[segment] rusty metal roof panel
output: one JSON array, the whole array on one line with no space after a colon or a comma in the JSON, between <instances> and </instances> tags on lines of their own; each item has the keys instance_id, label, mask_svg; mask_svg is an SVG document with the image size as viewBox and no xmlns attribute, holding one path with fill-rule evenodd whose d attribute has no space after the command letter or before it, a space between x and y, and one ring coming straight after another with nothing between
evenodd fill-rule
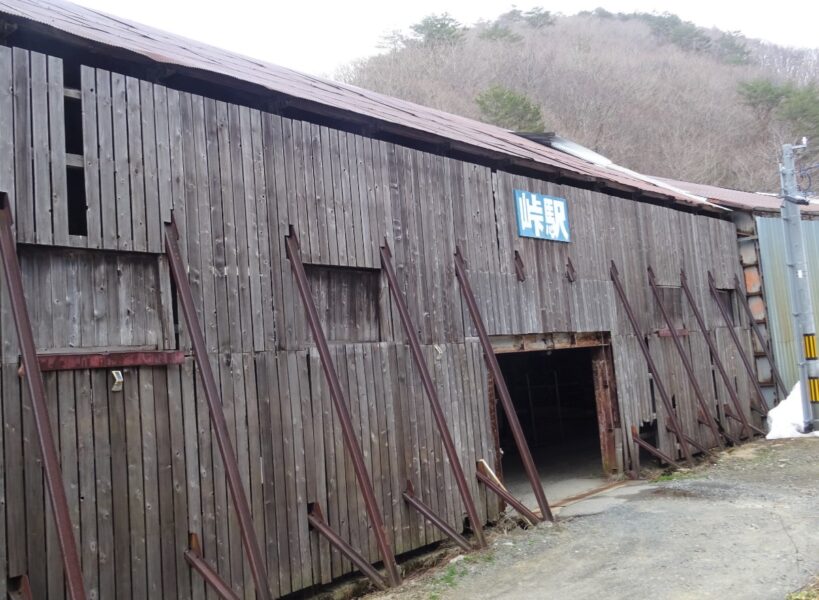
<instances>
[{"instance_id":1,"label":"rusty metal roof panel","mask_svg":"<svg viewBox=\"0 0 819 600\"><path fill-rule=\"evenodd\" d=\"M480 122L349 85L301 73L113 16L61 0L0 0L0 12L16 18L37 23L92 42L138 54L152 61L223 76L258 85L275 92L342 111L366 117L512 158L549 167L577 177L605 181L654 196L709 210L714 209L709 203L625 173L615 172L519 137L510 131Z\"/></svg>"},{"instance_id":2,"label":"rusty metal roof panel","mask_svg":"<svg viewBox=\"0 0 819 600\"><path fill-rule=\"evenodd\" d=\"M666 178L654 177L658 180L706 198L713 203L733 209L744 210L761 213L774 213L779 214L782 202L781 198L771 194L748 192L708 185L680 181ZM812 213L819 217L819 204L812 203L801 207L803 213Z\"/></svg>"}]
</instances>

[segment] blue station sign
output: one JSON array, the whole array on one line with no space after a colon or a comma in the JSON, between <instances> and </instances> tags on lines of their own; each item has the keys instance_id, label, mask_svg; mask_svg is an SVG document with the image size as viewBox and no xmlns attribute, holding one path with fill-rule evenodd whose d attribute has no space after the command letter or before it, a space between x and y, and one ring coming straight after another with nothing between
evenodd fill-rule
<instances>
[{"instance_id":1,"label":"blue station sign","mask_svg":"<svg viewBox=\"0 0 819 600\"><path fill-rule=\"evenodd\" d=\"M515 189L514 192L519 236L553 241L570 242L570 230L566 199L540 194Z\"/></svg>"}]
</instances>

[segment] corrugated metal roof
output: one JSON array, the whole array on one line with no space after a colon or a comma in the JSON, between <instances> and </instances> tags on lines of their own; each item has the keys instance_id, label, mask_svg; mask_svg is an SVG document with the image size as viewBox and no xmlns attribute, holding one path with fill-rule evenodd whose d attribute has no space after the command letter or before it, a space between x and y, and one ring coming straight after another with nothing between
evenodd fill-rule
<instances>
[{"instance_id":1,"label":"corrugated metal roof","mask_svg":"<svg viewBox=\"0 0 819 600\"><path fill-rule=\"evenodd\" d=\"M278 93L323 105L332 109L367 117L471 147L559 170L570 176L603 181L706 210L715 210L712 205L688 194L683 194L626 173L612 171L519 137L510 131L473 120L352 86L305 74L250 58L202 43L60 0L0 0L0 12L13 17L41 24L89 41L135 53L152 61L224 76L257 85Z\"/></svg>"},{"instance_id":2,"label":"corrugated metal roof","mask_svg":"<svg viewBox=\"0 0 819 600\"><path fill-rule=\"evenodd\" d=\"M775 195L742 191L702 184L693 183L658 177L653 178L706 198L712 202L725 207L762 213L774 213L779 214L782 200ZM813 203L801 207L803 213L812 213L819 216L819 205Z\"/></svg>"}]
</instances>

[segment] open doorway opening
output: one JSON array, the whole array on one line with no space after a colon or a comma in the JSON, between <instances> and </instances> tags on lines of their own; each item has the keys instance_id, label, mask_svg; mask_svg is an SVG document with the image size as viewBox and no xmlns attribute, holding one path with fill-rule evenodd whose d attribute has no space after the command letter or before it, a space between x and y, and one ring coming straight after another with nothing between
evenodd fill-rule
<instances>
[{"instance_id":1,"label":"open doorway opening","mask_svg":"<svg viewBox=\"0 0 819 600\"><path fill-rule=\"evenodd\" d=\"M593 490L606 484L609 474L616 469L614 438L616 403L607 347L582 347L564 349L504 353L497 356L519 419L548 498L554 502ZM534 497L503 409L497 406L497 441L502 454L499 467L506 487L527 505L534 505Z\"/></svg>"}]
</instances>

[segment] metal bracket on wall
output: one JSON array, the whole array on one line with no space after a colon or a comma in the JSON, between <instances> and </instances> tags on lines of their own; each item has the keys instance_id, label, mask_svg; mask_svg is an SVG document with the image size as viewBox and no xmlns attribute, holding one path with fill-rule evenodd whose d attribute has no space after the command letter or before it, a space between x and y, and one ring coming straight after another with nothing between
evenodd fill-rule
<instances>
[{"instance_id":1,"label":"metal bracket on wall","mask_svg":"<svg viewBox=\"0 0 819 600\"><path fill-rule=\"evenodd\" d=\"M9 578L8 595L11 600L33 600L33 594L28 576L24 574L17 577Z\"/></svg>"},{"instance_id":2,"label":"metal bracket on wall","mask_svg":"<svg viewBox=\"0 0 819 600\"><path fill-rule=\"evenodd\" d=\"M632 425L631 429L632 439L636 444L672 467L679 468L679 465L672 459L660 450L652 445L646 442L640 438L639 433L636 426Z\"/></svg>"},{"instance_id":3,"label":"metal bracket on wall","mask_svg":"<svg viewBox=\"0 0 819 600\"><path fill-rule=\"evenodd\" d=\"M456 276L460 284L460 288L479 338L483 351L485 361L494 381L505 414L519 453L542 515L550 521L554 520L527 442L517 415L503 375L492 346L466 273L466 264L460 249L456 246L455 259Z\"/></svg>"},{"instance_id":4,"label":"metal bracket on wall","mask_svg":"<svg viewBox=\"0 0 819 600\"><path fill-rule=\"evenodd\" d=\"M377 587L382 590L387 590L389 587L379 572L356 550L333 530L325 521L320 506L317 502L310 502L307 508L309 525L318 532L326 537L330 543L351 560L359 569L363 573L368 576Z\"/></svg>"},{"instance_id":5,"label":"metal bracket on wall","mask_svg":"<svg viewBox=\"0 0 819 600\"><path fill-rule=\"evenodd\" d=\"M477 479L516 510L533 525L545 520L530 510L520 501L514 496L502 485L483 459L476 464L476 475Z\"/></svg>"},{"instance_id":6,"label":"metal bracket on wall","mask_svg":"<svg viewBox=\"0 0 819 600\"><path fill-rule=\"evenodd\" d=\"M650 286L655 300L663 318L666 323L672 339L688 377L702 413L705 418L705 423L710 429L716 443L723 450L724 444L720 434L718 424L710 411L702 390L699 385L690 359L683 346L675 326L671 319L660 294L652 267L648 266L647 272Z\"/></svg>"},{"instance_id":7,"label":"metal bracket on wall","mask_svg":"<svg viewBox=\"0 0 819 600\"><path fill-rule=\"evenodd\" d=\"M616 291L631 324L636 338L643 354L656 389L660 396L672 429L677 439L688 464L693 467L693 459L688 445L668 394L651 355L640 327L632 308L625 294L615 262L611 260L610 275ZM644 442L637 436L632 435L633 440L641 446L645 448ZM667 460L667 456L664 460L670 464L677 465L673 460ZM649 451L656 455L659 450L654 449ZM632 433L634 435L634 427Z\"/></svg>"},{"instance_id":8,"label":"metal bracket on wall","mask_svg":"<svg viewBox=\"0 0 819 600\"><path fill-rule=\"evenodd\" d=\"M42 460L43 469L49 492L69 597L73 600L80 600L86 598L80 562L57 453L46 401L46 394L36 350L32 327L26 303L21 273L12 226L13 222L8 194L0 191L0 250L8 293L20 347L25 376L31 400L32 408Z\"/></svg>"},{"instance_id":9,"label":"metal bracket on wall","mask_svg":"<svg viewBox=\"0 0 819 600\"><path fill-rule=\"evenodd\" d=\"M769 362L777 387L783 395L781 399L777 399L777 404L789 394L779 371L776 365L769 341L765 339L756 321L747 299L747 297L742 288L738 277L735 274L735 289L741 304L748 318L750 325L756 336Z\"/></svg>"},{"instance_id":10,"label":"metal bracket on wall","mask_svg":"<svg viewBox=\"0 0 819 600\"><path fill-rule=\"evenodd\" d=\"M711 332L707 327L703 316L690 289L684 268L680 274L681 286L699 327L709 348L712 361L716 366L733 405L736 414L725 413L726 415L739 421L750 436L752 431L765 435L762 430L752 425L747 419L743 411L733 383L725 368L720 356Z\"/></svg>"},{"instance_id":11,"label":"metal bracket on wall","mask_svg":"<svg viewBox=\"0 0 819 600\"><path fill-rule=\"evenodd\" d=\"M178 243L179 235L175 225L172 221L164 225L165 247L172 277L176 286L178 297L194 353L197 369L200 376L221 458L225 468L227 483L238 521L243 545L249 561L258 597L264 600L272 600L265 564L257 539L247 498L241 478L235 452L231 442L220 396L207 352L206 344L198 318L190 284Z\"/></svg>"},{"instance_id":12,"label":"metal bracket on wall","mask_svg":"<svg viewBox=\"0 0 819 600\"><path fill-rule=\"evenodd\" d=\"M711 295L721 314L726 325L726 328L735 346L759 399L758 412L766 416L768 408L766 400L754 368L746 355L739 339L734 329L731 318L719 297L714 278L711 272L708 270L707 275Z\"/></svg>"},{"instance_id":13,"label":"metal bracket on wall","mask_svg":"<svg viewBox=\"0 0 819 600\"><path fill-rule=\"evenodd\" d=\"M417 368L453 474L479 547L485 547L486 543L483 533L482 524L479 517L448 425L434 384L422 352L421 345L399 286L397 277L392 264L392 255L386 239L380 250L382 266L386 275L393 300L398 311L414 362Z\"/></svg>"},{"instance_id":14,"label":"metal bracket on wall","mask_svg":"<svg viewBox=\"0 0 819 600\"><path fill-rule=\"evenodd\" d=\"M383 520L378 507L373 488L352 423L347 402L343 393L310 288L306 273L301 258L300 247L294 228L290 226L289 233L285 238L286 251L314 340L316 344L325 378L328 384L331 399L341 425L343 442L352 461L355 475L386 571L389 586L398 586L401 581L394 555L385 531Z\"/></svg>"},{"instance_id":15,"label":"metal bracket on wall","mask_svg":"<svg viewBox=\"0 0 819 600\"><path fill-rule=\"evenodd\" d=\"M203 578L208 585L216 592L218 596L224 600L239 600L239 597L235 594L231 588L205 560L202 555L200 542L196 533L189 533L189 547L185 550L184 555L186 560Z\"/></svg>"},{"instance_id":16,"label":"metal bracket on wall","mask_svg":"<svg viewBox=\"0 0 819 600\"><path fill-rule=\"evenodd\" d=\"M431 508L415 497L414 488L410 480L408 480L406 488L403 494L404 500L411 506L417 510L432 523L448 536L463 549L468 552L474 549L472 545L461 535L434 513Z\"/></svg>"}]
</instances>

